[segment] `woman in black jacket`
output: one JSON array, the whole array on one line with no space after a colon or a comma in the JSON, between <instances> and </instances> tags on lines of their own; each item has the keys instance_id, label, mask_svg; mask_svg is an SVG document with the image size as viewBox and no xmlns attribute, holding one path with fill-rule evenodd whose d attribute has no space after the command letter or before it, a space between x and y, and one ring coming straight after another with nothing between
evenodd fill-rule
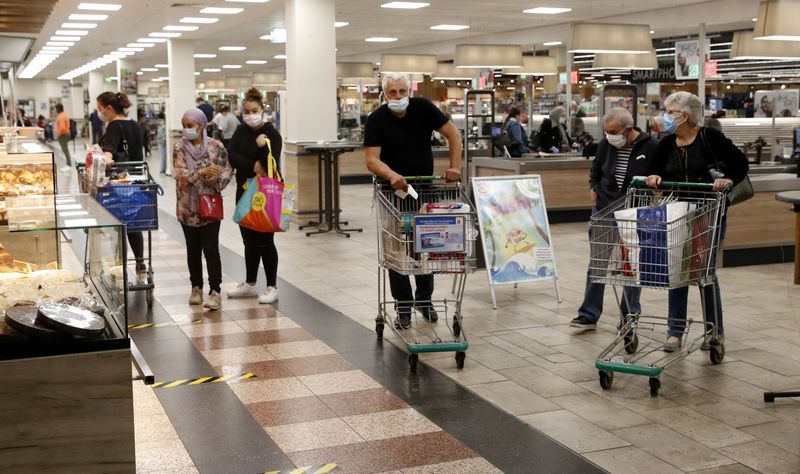
<instances>
[{"instance_id":1,"label":"woman in black jacket","mask_svg":"<svg viewBox=\"0 0 800 474\"><path fill-rule=\"evenodd\" d=\"M267 176L269 151L274 156L279 170L282 145L281 136L272 124L263 122L264 108L263 97L257 89L252 88L246 92L243 104L244 123L237 127L228 146L228 157L232 166L236 171L236 197L237 203L245 191L244 186L247 180L257 175ZM264 293L258 296L259 303L268 304L278 300L277 279L278 253L274 241L274 233L259 232L240 226L240 230L244 245L246 269L246 279L233 290L228 293L229 298L253 297L257 295L256 285L259 263L263 262L267 280L267 287Z\"/></svg>"},{"instance_id":2,"label":"woman in black jacket","mask_svg":"<svg viewBox=\"0 0 800 474\"><path fill-rule=\"evenodd\" d=\"M670 95L664 102L666 111L663 117L663 131L672 134L661 139L656 151L653 175L647 177L647 185L655 188L663 181L711 183L714 191L722 191L746 178L749 168L747 157L721 132L711 127L701 127L704 107L699 98L691 93L681 91ZM687 311L688 286L669 290L668 335L664 348L665 352L673 352L681 346ZM706 342L703 348L713 345L722 345L724 333L719 285L719 281L701 288L704 305L704 316L706 323L715 323L717 338ZM726 230L726 222L723 214L720 229L719 247L721 249ZM715 273L716 251L710 254L710 272ZM717 169L724 169L724 174L717 173Z\"/></svg>"}]
</instances>

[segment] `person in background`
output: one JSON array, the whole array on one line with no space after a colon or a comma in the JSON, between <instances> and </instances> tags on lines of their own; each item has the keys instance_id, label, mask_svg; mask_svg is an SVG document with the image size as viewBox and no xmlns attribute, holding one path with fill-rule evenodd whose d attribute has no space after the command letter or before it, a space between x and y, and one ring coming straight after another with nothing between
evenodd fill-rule
<instances>
[{"instance_id":1,"label":"person in background","mask_svg":"<svg viewBox=\"0 0 800 474\"><path fill-rule=\"evenodd\" d=\"M72 167L71 158L68 145L71 138L70 131L70 120L64 109L63 104L57 103L55 107L57 114L55 132L56 138L66 159L66 166L62 167L60 171L69 171Z\"/></svg>"},{"instance_id":2,"label":"person in background","mask_svg":"<svg viewBox=\"0 0 800 474\"><path fill-rule=\"evenodd\" d=\"M429 176L433 174L434 164L430 138L433 131L437 130L446 137L449 145L449 167L444 174L447 182L455 182L461 179L462 140L458 129L435 105L425 98L409 98L411 83L408 76L391 72L382 77L382 90L388 102L369 115L365 124L364 141L366 167L370 172L388 181L392 189L405 191L409 188L404 176ZM415 275L416 292L412 293L410 278L389 269L390 292L397 303L397 317L393 325L398 329L408 329L411 325L412 304L422 313L423 318L430 322L438 321L438 316L430 303L434 288L434 275Z\"/></svg>"},{"instance_id":3,"label":"person in background","mask_svg":"<svg viewBox=\"0 0 800 474\"><path fill-rule=\"evenodd\" d=\"M167 130L165 116L164 112L160 112L157 117L157 127L156 136L161 158L160 165L160 170L161 174L169 175L167 168Z\"/></svg>"},{"instance_id":4,"label":"person in background","mask_svg":"<svg viewBox=\"0 0 800 474\"><path fill-rule=\"evenodd\" d=\"M663 103L666 109L662 122L665 132L670 134L662 139L656 150L654 167L651 175L645 180L648 186L656 188L664 181L711 183L714 191L721 191L742 181L747 175L749 168L747 158L737 146L721 132L713 128L700 126L703 119L703 105L698 97L690 93L681 91L668 96ZM666 352L673 352L680 348L686 327L688 286L668 290L668 337L662 349ZM705 301L704 316L705 322L716 324L718 339L705 341L702 349L707 349L709 345L723 344L724 332L719 281L714 284L699 288ZM709 257L711 275L715 275L716 248L722 248L727 226L725 213L723 214L720 228L719 244ZM717 159L725 166L725 177L709 170L717 168Z\"/></svg>"},{"instance_id":5,"label":"person in background","mask_svg":"<svg viewBox=\"0 0 800 474\"><path fill-rule=\"evenodd\" d=\"M90 119L92 138L92 143L94 144L98 143L99 139L103 132L103 122L99 115L98 110L95 108L90 115L89 119Z\"/></svg>"},{"instance_id":6,"label":"person in background","mask_svg":"<svg viewBox=\"0 0 800 474\"><path fill-rule=\"evenodd\" d=\"M544 119L542 123L531 140L531 144L534 151L549 152L555 153L569 151L571 148L571 140L566 130L566 109L562 106L558 106L551 110L548 118Z\"/></svg>"},{"instance_id":7,"label":"person in background","mask_svg":"<svg viewBox=\"0 0 800 474\"><path fill-rule=\"evenodd\" d=\"M522 126L519 122L520 110L515 107L511 107L502 125L502 129L517 141L517 145L508 149L509 153L514 157L519 157L528 152L528 138Z\"/></svg>"},{"instance_id":8,"label":"person in background","mask_svg":"<svg viewBox=\"0 0 800 474\"><path fill-rule=\"evenodd\" d=\"M202 110L206 117L208 122L212 122L214 112L214 108L209 104L201 97L196 98L196 105L198 109Z\"/></svg>"},{"instance_id":9,"label":"person in background","mask_svg":"<svg viewBox=\"0 0 800 474\"><path fill-rule=\"evenodd\" d=\"M220 112L214 119L215 122L221 134L221 142L227 147L229 144L232 137L240 123L230 112L230 106L224 105L220 108Z\"/></svg>"},{"instance_id":10,"label":"person in background","mask_svg":"<svg viewBox=\"0 0 800 474\"><path fill-rule=\"evenodd\" d=\"M647 176L652 172L658 140L634 126L633 119L628 109L616 107L610 110L603 118L604 137L597 146L597 152L590 171L589 182L593 216L618 199L623 197L634 176ZM578 311L578 316L570 322L570 327L588 330L594 330L603 310L605 284L599 283L591 283L588 271L583 302ZM642 314L639 300L641 288L624 286L623 297L620 302L620 310L623 315L633 314ZM590 228L590 241L596 241L608 234L607 229ZM602 243L609 250L606 255L599 257L599 261L607 261L611 256L611 246L617 242L610 241Z\"/></svg>"},{"instance_id":11,"label":"person in background","mask_svg":"<svg viewBox=\"0 0 800 474\"><path fill-rule=\"evenodd\" d=\"M714 113L709 117L705 118L704 123L705 127L710 127L722 132L722 125L719 119L725 117L727 112L723 109Z\"/></svg>"},{"instance_id":12,"label":"person in background","mask_svg":"<svg viewBox=\"0 0 800 474\"><path fill-rule=\"evenodd\" d=\"M45 115L39 115L37 118L37 127L44 129L46 124L46 120L44 116Z\"/></svg>"},{"instance_id":13,"label":"person in background","mask_svg":"<svg viewBox=\"0 0 800 474\"><path fill-rule=\"evenodd\" d=\"M228 161L227 152L221 142L207 136L205 114L197 108L191 108L184 113L181 121L183 128L183 138L175 144L173 151L173 166L176 182L177 202L176 215L182 227L185 237L188 266L192 288L189 305L202 305L210 310L217 310L221 308L221 293L222 270L219 249L219 236L221 221L204 220L200 215L198 207L199 196L206 194L220 195L232 178L233 171ZM203 302L203 270L202 259L205 255L208 276L209 290L208 297Z\"/></svg>"},{"instance_id":14,"label":"person in background","mask_svg":"<svg viewBox=\"0 0 800 474\"><path fill-rule=\"evenodd\" d=\"M22 123L24 127L31 127L34 125L33 124L30 118L26 116L24 109L20 108L19 109L19 114L20 120Z\"/></svg>"},{"instance_id":15,"label":"person in background","mask_svg":"<svg viewBox=\"0 0 800 474\"><path fill-rule=\"evenodd\" d=\"M106 124L105 131L98 142L104 154L107 169L115 164L129 161L138 162L144 161L141 129L136 121L128 118L126 110L131 104L125 93L108 91L98 95L96 102L99 116ZM138 281L143 284L147 279L147 269L144 258L144 239L141 231L127 232L128 242L133 252L136 262L136 272Z\"/></svg>"},{"instance_id":16,"label":"person in background","mask_svg":"<svg viewBox=\"0 0 800 474\"><path fill-rule=\"evenodd\" d=\"M240 199L245 190L244 186L247 180L255 176L268 176L268 154L271 152L276 161L277 169L280 169L280 159L282 147L282 138L273 125L263 121L264 108L263 97L257 89L252 88L246 92L243 102L243 115L245 123L237 127L228 146L228 155L231 164L236 171L236 202ZM278 253L274 241L275 233L259 232L240 226L240 232L243 239L246 275L245 281L238 284L236 288L228 293L228 298L242 298L258 296L258 303L269 304L278 300L277 276L278 262ZM267 286L263 294L258 295L256 285L260 262L263 263L267 281Z\"/></svg>"},{"instance_id":17,"label":"person in background","mask_svg":"<svg viewBox=\"0 0 800 474\"><path fill-rule=\"evenodd\" d=\"M582 118L587 116L586 113L583 108L579 106L579 104L575 101L571 101L571 110L573 117Z\"/></svg>"},{"instance_id":18,"label":"person in background","mask_svg":"<svg viewBox=\"0 0 800 474\"><path fill-rule=\"evenodd\" d=\"M144 156L149 157L151 153L150 150L150 139L147 120L146 116L141 116L138 120L139 126L141 130L142 138L142 143L144 151Z\"/></svg>"},{"instance_id":19,"label":"person in background","mask_svg":"<svg viewBox=\"0 0 800 474\"><path fill-rule=\"evenodd\" d=\"M753 118L755 113L754 102L752 98L745 98L743 106L744 104L745 116L747 118Z\"/></svg>"}]
</instances>

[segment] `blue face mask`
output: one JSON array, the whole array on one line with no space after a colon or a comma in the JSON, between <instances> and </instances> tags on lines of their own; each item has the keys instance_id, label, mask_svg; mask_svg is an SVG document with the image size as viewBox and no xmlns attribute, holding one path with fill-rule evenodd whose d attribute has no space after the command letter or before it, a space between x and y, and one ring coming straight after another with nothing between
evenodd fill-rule
<instances>
[{"instance_id":1,"label":"blue face mask","mask_svg":"<svg viewBox=\"0 0 800 474\"><path fill-rule=\"evenodd\" d=\"M669 113L665 112L662 118L663 131L667 133L674 133L680 124L675 123L675 118L671 115Z\"/></svg>"}]
</instances>

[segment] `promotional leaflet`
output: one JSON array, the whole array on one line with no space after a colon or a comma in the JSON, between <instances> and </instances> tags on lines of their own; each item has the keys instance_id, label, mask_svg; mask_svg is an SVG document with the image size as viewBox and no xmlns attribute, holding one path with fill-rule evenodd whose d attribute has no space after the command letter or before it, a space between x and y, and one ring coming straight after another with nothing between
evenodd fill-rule
<instances>
[{"instance_id":1,"label":"promotional leaflet","mask_svg":"<svg viewBox=\"0 0 800 474\"><path fill-rule=\"evenodd\" d=\"M417 252L422 253L441 253L464 252L465 248L465 222L462 216L431 215L427 216L415 216L414 220L415 234L415 247Z\"/></svg>"}]
</instances>

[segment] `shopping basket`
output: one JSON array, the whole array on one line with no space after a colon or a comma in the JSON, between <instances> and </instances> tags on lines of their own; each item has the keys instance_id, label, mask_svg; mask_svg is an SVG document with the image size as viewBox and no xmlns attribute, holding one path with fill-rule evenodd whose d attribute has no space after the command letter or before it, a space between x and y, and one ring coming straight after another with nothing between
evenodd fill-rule
<instances>
[{"instance_id":1,"label":"shopping basket","mask_svg":"<svg viewBox=\"0 0 800 474\"><path fill-rule=\"evenodd\" d=\"M463 328L461 308L467 274L476 271L475 243L478 235L476 212L460 183L447 183L440 177L416 177L407 179L419 196L400 198L386 181L375 180L374 203L377 213L379 274L378 315L376 319L376 331L378 339L382 339L385 324L389 323L410 352L409 363L412 371L417 371L418 353L433 352L454 352L458 369L463 368L468 343ZM387 296L388 271L407 276L419 275L454 274L453 299L422 301L397 301ZM413 317L412 325L405 330L390 323L389 310L407 309ZM447 333L437 330L438 325L418 316L421 307L433 308L445 320Z\"/></svg>"},{"instance_id":2,"label":"shopping basket","mask_svg":"<svg viewBox=\"0 0 800 474\"><path fill-rule=\"evenodd\" d=\"M721 219L725 209L725 192L713 192L711 184L663 182L658 190L642 188L642 179L635 179L626 195L592 216L590 223L590 250L589 281L608 285L621 286L668 290L691 285L702 287L717 284L713 260L716 256L719 243ZM682 330L681 350L671 353L662 353L664 329L668 324L668 317L622 314L615 340L597 356L596 363L602 388L610 389L615 372L649 376L651 395L657 396L662 372L701 347L704 341L710 341L710 360L717 365L724 358L724 346L717 337L716 301L706 302L701 291L701 309L704 313L706 303L714 305L715 321L704 321L701 331L689 331L694 322L691 318L679 323Z\"/></svg>"}]
</instances>

